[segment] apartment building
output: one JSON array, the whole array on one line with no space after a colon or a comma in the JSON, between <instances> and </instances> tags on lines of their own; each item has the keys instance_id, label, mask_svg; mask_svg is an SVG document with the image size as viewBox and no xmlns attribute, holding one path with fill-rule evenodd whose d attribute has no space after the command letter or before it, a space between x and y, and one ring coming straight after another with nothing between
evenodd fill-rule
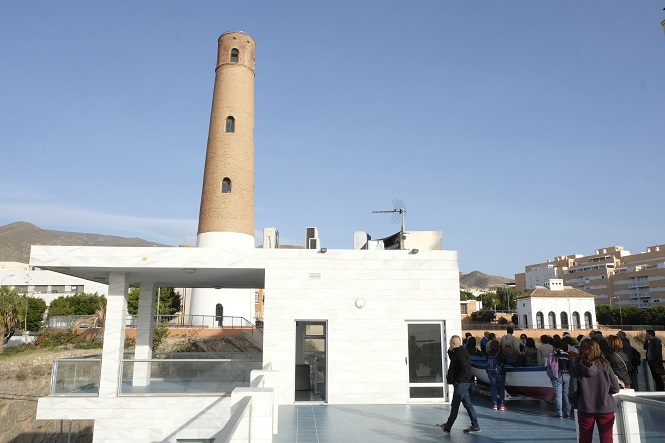
<instances>
[{"instance_id":1,"label":"apartment building","mask_svg":"<svg viewBox=\"0 0 665 443\"><path fill-rule=\"evenodd\" d=\"M646 307L665 304L665 245L649 246L646 252L630 255L623 258L611 277L613 292L613 296L618 298L621 303L641 307Z\"/></svg>"},{"instance_id":2,"label":"apartment building","mask_svg":"<svg viewBox=\"0 0 665 443\"><path fill-rule=\"evenodd\" d=\"M621 246L615 246L597 249L593 255L584 256L579 254L555 257L553 261L525 266L525 272L515 275L516 289L531 289L543 286L549 279L562 278L565 286L580 290L594 295L597 304L611 304L616 303L640 307L646 307L665 304L665 245L649 246L646 252L632 254Z\"/></svg>"}]
</instances>

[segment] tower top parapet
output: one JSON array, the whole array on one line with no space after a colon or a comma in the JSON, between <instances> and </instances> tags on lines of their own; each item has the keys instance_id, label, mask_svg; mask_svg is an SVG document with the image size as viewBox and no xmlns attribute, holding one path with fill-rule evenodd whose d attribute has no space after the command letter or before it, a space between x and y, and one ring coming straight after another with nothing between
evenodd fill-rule
<instances>
[{"instance_id":1,"label":"tower top parapet","mask_svg":"<svg viewBox=\"0 0 665 443\"><path fill-rule=\"evenodd\" d=\"M218 39L218 50L217 69L225 65L234 65L245 66L255 73L255 42L252 36L240 31L224 32Z\"/></svg>"}]
</instances>

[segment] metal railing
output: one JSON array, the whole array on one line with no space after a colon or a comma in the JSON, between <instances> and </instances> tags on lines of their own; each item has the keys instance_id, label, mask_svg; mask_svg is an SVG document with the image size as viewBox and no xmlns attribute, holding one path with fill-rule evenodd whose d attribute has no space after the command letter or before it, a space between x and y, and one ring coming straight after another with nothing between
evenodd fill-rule
<instances>
[{"instance_id":1,"label":"metal railing","mask_svg":"<svg viewBox=\"0 0 665 443\"><path fill-rule=\"evenodd\" d=\"M195 315L174 314L172 315L155 315L154 319L156 323L166 323L169 328L208 328L215 329L219 328L242 329L252 329L262 334L262 321L258 326L243 317L237 316L217 316ZM98 327L90 322L86 323L83 321L89 319L93 316L87 315L73 315L69 316L56 316L48 317L47 324L49 328L71 328L75 325L84 328L91 328ZM127 315L125 322L125 326L131 328L136 328L137 322L137 315Z\"/></svg>"},{"instance_id":2,"label":"metal railing","mask_svg":"<svg viewBox=\"0 0 665 443\"><path fill-rule=\"evenodd\" d=\"M608 330L615 329L627 331L645 331L649 329L655 330L665 330L665 326L659 325L615 325L599 324L596 329L603 330Z\"/></svg>"},{"instance_id":3,"label":"metal railing","mask_svg":"<svg viewBox=\"0 0 665 443\"><path fill-rule=\"evenodd\" d=\"M156 315L154 318L156 323L165 323L171 328L213 328L248 329L260 329L253 323L243 317L237 316L222 316L204 315L175 314L171 315ZM133 315L128 315L126 323L126 327L135 328L137 323L137 316Z\"/></svg>"}]
</instances>

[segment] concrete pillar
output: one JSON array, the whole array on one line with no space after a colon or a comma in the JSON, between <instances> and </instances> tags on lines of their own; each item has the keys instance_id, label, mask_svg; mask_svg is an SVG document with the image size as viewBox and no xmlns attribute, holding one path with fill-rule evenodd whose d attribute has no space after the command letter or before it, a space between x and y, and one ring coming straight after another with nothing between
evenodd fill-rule
<instances>
[{"instance_id":1,"label":"concrete pillar","mask_svg":"<svg viewBox=\"0 0 665 443\"><path fill-rule=\"evenodd\" d=\"M99 392L99 397L116 397L119 385L119 373L123 353L125 337L125 321L127 312L128 285L125 273L109 273L109 289L108 293L104 334Z\"/></svg>"},{"instance_id":2,"label":"concrete pillar","mask_svg":"<svg viewBox=\"0 0 665 443\"><path fill-rule=\"evenodd\" d=\"M135 359L152 359L152 346L154 326L155 306L155 287L154 283L144 283L140 285L139 302L136 336ZM133 386L146 386L150 384L150 376L151 364L147 362L134 362L133 381Z\"/></svg>"}]
</instances>

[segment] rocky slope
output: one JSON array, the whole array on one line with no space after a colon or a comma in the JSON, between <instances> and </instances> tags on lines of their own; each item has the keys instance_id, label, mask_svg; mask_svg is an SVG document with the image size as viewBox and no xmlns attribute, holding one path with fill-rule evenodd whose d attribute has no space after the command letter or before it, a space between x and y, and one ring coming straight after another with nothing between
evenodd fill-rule
<instances>
[{"instance_id":1,"label":"rocky slope","mask_svg":"<svg viewBox=\"0 0 665 443\"><path fill-rule=\"evenodd\" d=\"M35 420L38 398L49 394L52 363L55 358L74 357L99 353L101 350L58 350L56 351L43 351L22 355L0 358L0 425L0 442L29 443L54 443L67 442L68 438L70 422L66 420ZM71 422L71 442L92 442L93 422L89 420L76 420Z\"/></svg>"}]
</instances>

